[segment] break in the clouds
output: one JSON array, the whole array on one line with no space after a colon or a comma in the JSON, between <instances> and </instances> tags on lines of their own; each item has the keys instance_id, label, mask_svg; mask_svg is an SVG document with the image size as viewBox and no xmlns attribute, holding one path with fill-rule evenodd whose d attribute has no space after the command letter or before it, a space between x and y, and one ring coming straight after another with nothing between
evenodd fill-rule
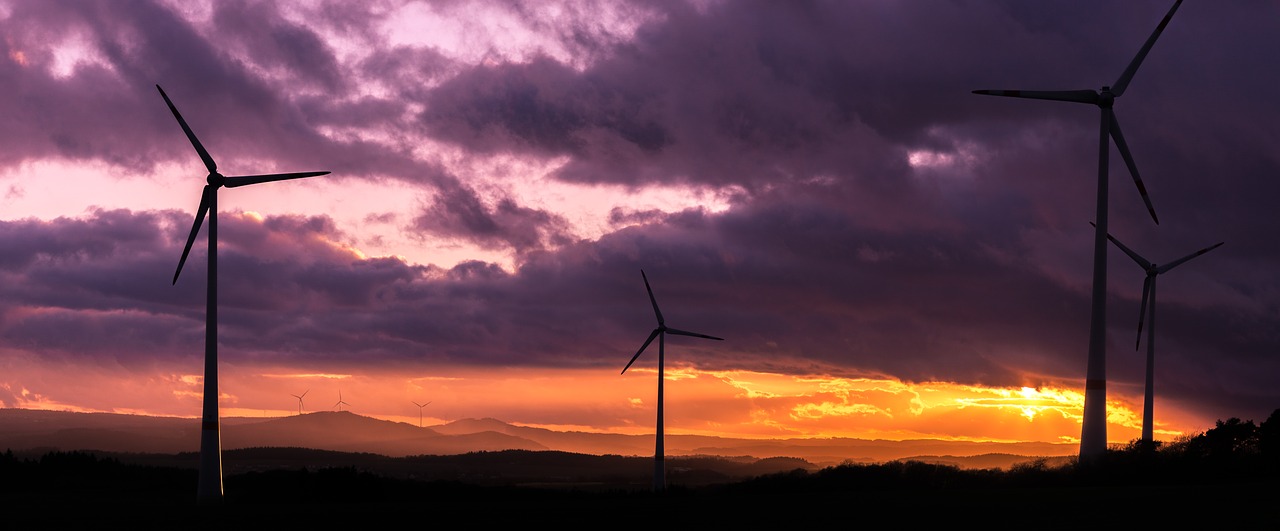
<instances>
[{"instance_id":1,"label":"break in the clouds","mask_svg":"<svg viewBox=\"0 0 1280 531\"><path fill-rule=\"evenodd\" d=\"M353 199L350 215L294 202L290 211L221 213L221 343L230 361L354 372L434 364L619 370L654 324L639 272L647 272L670 325L725 337L725 343L681 342L669 362L707 369L878 377L1000 386L1079 385L1085 368L1097 155L1097 109L1061 103L975 96L972 89L1095 89L1114 82L1170 3L972 2L336 2L11 2L0 8L3 141L0 208L14 208L33 195L20 170L46 162L97 168L104 183L146 179L192 187L189 203L126 208L108 191L83 208L19 217L0 212L0 349L28 356L147 368L198 356L203 327L203 237L176 286L169 285L198 193L198 162L154 89L162 84L223 168L250 166L252 172L329 170L321 190ZM1227 244L1159 279L1157 394L1203 415L1263 418L1278 405L1280 293L1274 237L1279 105L1266 95L1278 77L1263 51L1277 48L1277 6L1267 3L1188 4L1179 10L1115 109L1162 223L1153 225L1118 155L1111 155L1111 232L1153 262L1166 262L1222 240ZM1113 247L1109 262L1108 376L1117 389L1142 385L1142 355L1134 349L1142 272ZM415 196L399 205L358 204L362 190L401 186ZM404 259L410 246L448 246L451 258ZM260 193L297 194L288 184L271 183Z\"/></svg>"}]
</instances>

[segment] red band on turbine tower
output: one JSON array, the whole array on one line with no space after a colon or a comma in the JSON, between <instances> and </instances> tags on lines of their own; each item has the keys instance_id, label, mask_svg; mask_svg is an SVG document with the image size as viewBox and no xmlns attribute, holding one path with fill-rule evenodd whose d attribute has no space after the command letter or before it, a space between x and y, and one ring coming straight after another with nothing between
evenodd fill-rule
<instances>
[{"instance_id":1,"label":"red band on turbine tower","mask_svg":"<svg viewBox=\"0 0 1280 531\"><path fill-rule=\"evenodd\" d=\"M1086 381L1086 391L1093 390L1105 390L1106 386L1106 380L1099 380L1091 379Z\"/></svg>"}]
</instances>

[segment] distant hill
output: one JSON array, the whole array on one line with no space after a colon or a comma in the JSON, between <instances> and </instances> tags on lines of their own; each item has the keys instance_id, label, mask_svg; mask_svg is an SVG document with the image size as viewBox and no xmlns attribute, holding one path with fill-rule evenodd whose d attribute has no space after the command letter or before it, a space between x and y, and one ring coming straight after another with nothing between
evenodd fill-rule
<instances>
[{"instance_id":1,"label":"distant hill","mask_svg":"<svg viewBox=\"0 0 1280 531\"><path fill-rule=\"evenodd\" d=\"M271 418L222 418L223 450L266 447L289 447L376 454L392 457L424 455L449 455L506 450L553 451L596 455L653 456L653 435L628 435L552 430L512 425L493 418L467 419L426 427L382 420L343 411L311 413ZM951 464L963 468L1003 468L1040 458L1064 458L1077 452L1074 445L1046 443L996 443L926 440L891 441L842 438L758 440L689 435L667 435L665 443L667 456L707 456L799 459L819 467L849 463L874 463L910 459ZM64 412L0 408L0 449L27 450L46 449L149 453L196 452L199 444L199 419L100 413Z\"/></svg>"}]
</instances>

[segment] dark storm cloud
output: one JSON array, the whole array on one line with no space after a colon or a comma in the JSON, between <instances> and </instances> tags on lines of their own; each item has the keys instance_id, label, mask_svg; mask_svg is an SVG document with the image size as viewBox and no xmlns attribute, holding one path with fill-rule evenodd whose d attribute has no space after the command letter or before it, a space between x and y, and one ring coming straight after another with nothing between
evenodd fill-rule
<instances>
[{"instance_id":1,"label":"dark storm cloud","mask_svg":"<svg viewBox=\"0 0 1280 531\"><path fill-rule=\"evenodd\" d=\"M213 4L213 28L220 40L242 47L236 51L264 67L286 71L298 76L287 81L292 85L300 83L315 84L327 91L340 91L346 83L355 81L345 77L332 51L312 29L285 20L278 11L279 4L266 2L232 1Z\"/></svg>"},{"instance_id":2,"label":"dark storm cloud","mask_svg":"<svg viewBox=\"0 0 1280 531\"><path fill-rule=\"evenodd\" d=\"M1000 23L956 24L965 11L961 6L946 4L801 3L729 2L712 6L704 14L677 2L664 17L641 27L634 41L614 47L610 54L582 72L545 58L525 64L499 64L459 75L431 93L422 120L434 133L480 151L514 150L542 154L573 154L575 159L560 174L568 180L638 183L668 180L741 184L752 188L824 174L860 173L865 180L895 170L892 160L913 143L943 143L926 132L929 126L949 123L973 105L966 80L977 82L989 68L980 57L967 57L961 43L990 42ZM978 5L976 11L993 14L993 8Z\"/></svg>"},{"instance_id":3,"label":"dark storm cloud","mask_svg":"<svg viewBox=\"0 0 1280 531\"><path fill-rule=\"evenodd\" d=\"M324 31L360 40L376 35L376 10L347 3L321 3L316 26L291 23L273 3L215 3L210 32L154 4L18 3L5 20L0 79L7 86L4 166L47 157L103 161L135 170L193 156L151 85L162 83L216 157L276 160L288 170L320 169L421 183L433 203L402 217L426 238L457 238L519 254L514 273L480 261L447 269L359 257L341 246L353 239L327 218L230 217L225 222L223 341L242 357L348 367L444 361L496 365L590 366L619 370L655 323L638 271L645 269L670 325L725 337L725 343L672 340L672 359L705 367L860 374L1011 385L1084 379L1099 113L1090 106L972 95L974 89L1095 89L1114 82L1171 2L723 2L696 9L680 2L638 4L649 15L630 40L612 37L573 13L559 21L524 3L511 9L560 38L581 63L564 64L549 54L524 62L458 63L434 49L385 46L351 67L326 45ZM1268 96L1279 75L1266 52L1279 47L1276 3L1183 4L1115 109L1162 223L1152 224L1115 149L1111 148L1111 232L1152 260L1167 260L1221 240L1226 245L1160 279L1158 393L1198 400L1183 406L1214 416L1264 416L1279 405L1280 297L1274 206L1280 169L1280 100ZM65 352L96 344L122 345L101 352L126 357L160 349L196 356L203 331L203 250L198 246L178 287L167 285L190 220L187 214L105 211L79 219L0 223L4 341ZM693 209L672 213L618 206L608 220L617 230L590 241L575 240L563 216L505 197L486 199L457 177L411 153L424 134L476 154L568 159L555 177L583 184L692 184L723 192L728 210ZM1108 315L1109 377L1118 384L1141 386L1142 354L1132 352L1141 273L1111 249ZM49 63L38 45L72 31L99 46L110 67L83 66L64 79L11 59L24 50L30 66ZM381 133L381 142L325 129ZM380 91L358 91L370 79L382 85ZM292 83L325 89L292 93Z\"/></svg>"},{"instance_id":4,"label":"dark storm cloud","mask_svg":"<svg viewBox=\"0 0 1280 531\"><path fill-rule=\"evenodd\" d=\"M520 254L568 243L572 238L568 224L561 216L544 210L522 207L509 198L503 198L490 208L472 190L465 188L441 190L439 195L413 222L413 228L434 237L466 239L482 247L492 249L512 249Z\"/></svg>"}]
</instances>

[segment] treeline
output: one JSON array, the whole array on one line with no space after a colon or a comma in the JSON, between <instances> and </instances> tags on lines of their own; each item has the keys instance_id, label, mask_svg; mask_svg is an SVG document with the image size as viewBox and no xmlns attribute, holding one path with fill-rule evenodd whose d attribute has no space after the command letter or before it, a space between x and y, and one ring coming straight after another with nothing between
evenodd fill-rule
<instances>
[{"instance_id":1,"label":"treeline","mask_svg":"<svg viewBox=\"0 0 1280 531\"><path fill-rule=\"evenodd\" d=\"M814 471L796 470L786 473L765 475L732 484L711 486L706 489L728 492L777 491L865 491L939 489L961 490L966 489L1067 488L1155 485L1170 487L1182 485L1208 485L1250 482L1280 493L1280 408L1260 424L1235 418L1217 421L1214 428L1169 442L1135 440L1123 446L1110 448L1103 456L1091 462L1070 461L1067 465L1051 466L1043 459L1015 465L1009 469L966 470L950 465L905 461L874 464L846 464Z\"/></svg>"}]
</instances>

